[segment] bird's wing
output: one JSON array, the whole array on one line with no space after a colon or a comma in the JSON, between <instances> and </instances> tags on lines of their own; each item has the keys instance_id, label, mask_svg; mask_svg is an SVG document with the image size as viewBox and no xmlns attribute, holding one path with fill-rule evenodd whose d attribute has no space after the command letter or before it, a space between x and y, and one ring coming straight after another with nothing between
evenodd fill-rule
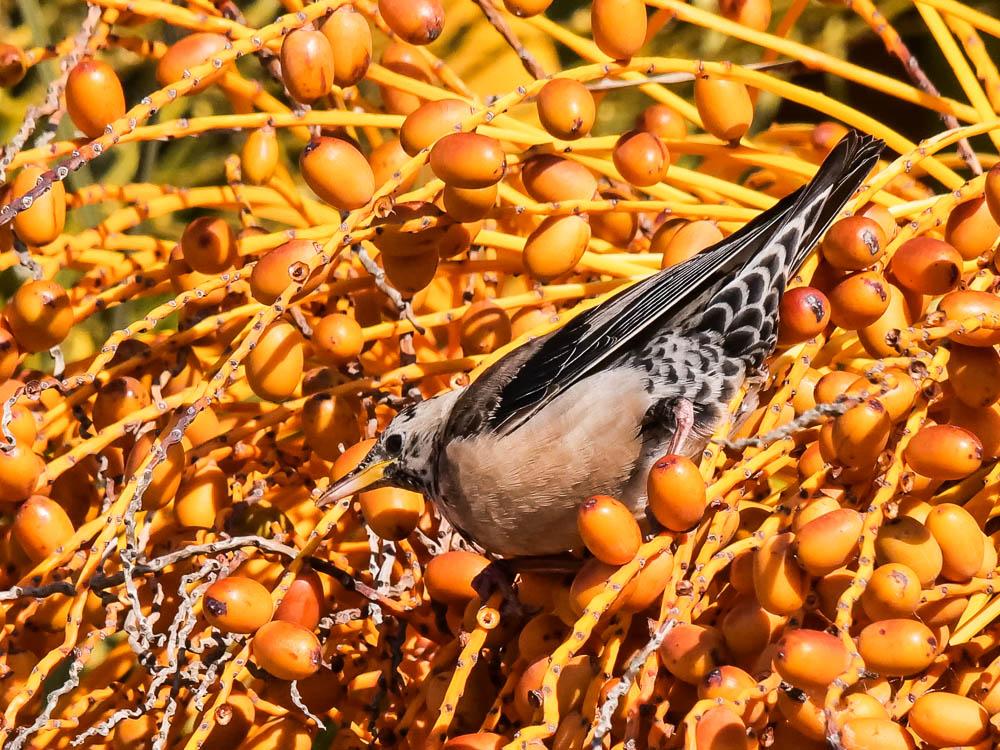
<instances>
[{"instance_id":1,"label":"bird's wing","mask_svg":"<svg viewBox=\"0 0 1000 750\"><path fill-rule=\"evenodd\" d=\"M861 179L875 164L867 150L874 144L876 158L881 146L868 136L852 133L821 167L812 182L790 194L735 233L687 261L646 278L603 303L574 317L567 325L535 343L531 354L517 359L515 368L502 360L495 365L499 378L490 378L488 371L481 376L482 385L493 391L487 403L480 403L479 430L484 427L506 434L516 430L556 396L580 380L612 364L625 353L643 345L653 335L690 317L694 308L705 302L732 274L765 249L784 224L802 207L798 204L809 192L842 178L848 171L860 171L855 159L861 149L867 166ZM806 253L795 246L789 259L799 263ZM854 191L854 186L838 205L838 211Z\"/></svg>"},{"instance_id":2,"label":"bird's wing","mask_svg":"<svg viewBox=\"0 0 1000 750\"><path fill-rule=\"evenodd\" d=\"M646 341L650 335L664 329L672 319L681 318L691 304L705 298L753 253L760 250L760 241L768 236L792 203L795 194L784 199L741 230L687 261L642 280L603 303L582 313L540 342L531 356L522 362L500 390L494 407L485 421L496 431L511 432L557 395L590 374L599 370L633 347Z\"/></svg>"}]
</instances>

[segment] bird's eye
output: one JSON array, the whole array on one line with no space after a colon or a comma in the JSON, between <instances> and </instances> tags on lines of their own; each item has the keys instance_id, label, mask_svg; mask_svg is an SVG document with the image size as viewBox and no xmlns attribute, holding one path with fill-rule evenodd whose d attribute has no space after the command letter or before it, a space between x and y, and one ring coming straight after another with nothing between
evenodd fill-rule
<instances>
[{"instance_id":1,"label":"bird's eye","mask_svg":"<svg viewBox=\"0 0 1000 750\"><path fill-rule=\"evenodd\" d=\"M389 434L384 443L386 450L391 454L397 454L401 451L403 443L403 436L397 433Z\"/></svg>"}]
</instances>

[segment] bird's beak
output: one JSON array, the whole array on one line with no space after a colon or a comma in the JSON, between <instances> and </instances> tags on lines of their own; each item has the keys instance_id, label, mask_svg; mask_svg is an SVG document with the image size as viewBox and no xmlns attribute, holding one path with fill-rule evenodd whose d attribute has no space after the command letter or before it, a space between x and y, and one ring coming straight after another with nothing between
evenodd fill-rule
<instances>
[{"instance_id":1,"label":"bird's beak","mask_svg":"<svg viewBox=\"0 0 1000 750\"><path fill-rule=\"evenodd\" d=\"M392 460L381 460L366 466L362 465L350 472L330 487L317 504L321 507L335 502L368 488L385 477L388 467L392 465Z\"/></svg>"}]
</instances>

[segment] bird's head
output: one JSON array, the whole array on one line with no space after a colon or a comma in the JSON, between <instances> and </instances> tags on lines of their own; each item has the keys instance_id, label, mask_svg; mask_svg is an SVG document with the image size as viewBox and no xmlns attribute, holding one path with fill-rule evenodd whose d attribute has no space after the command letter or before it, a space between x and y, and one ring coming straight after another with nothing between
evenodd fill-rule
<instances>
[{"instance_id":1,"label":"bird's head","mask_svg":"<svg viewBox=\"0 0 1000 750\"><path fill-rule=\"evenodd\" d=\"M357 467L335 483L327 490L319 504L326 505L363 490L387 486L393 486L420 492L427 496L435 496L437 459L444 430L452 407L459 394L457 390L415 404L400 411L378 438L370 450Z\"/></svg>"}]
</instances>

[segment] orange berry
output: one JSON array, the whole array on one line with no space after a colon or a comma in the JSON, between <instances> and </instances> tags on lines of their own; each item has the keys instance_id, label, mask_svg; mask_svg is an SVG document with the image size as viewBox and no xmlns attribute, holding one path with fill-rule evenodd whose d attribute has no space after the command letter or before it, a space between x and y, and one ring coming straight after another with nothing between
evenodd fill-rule
<instances>
[{"instance_id":1,"label":"orange berry","mask_svg":"<svg viewBox=\"0 0 1000 750\"><path fill-rule=\"evenodd\" d=\"M906 298L901 290L893 284L887 284L889 299L884 313L873 323L858 329L858 338L867 352L877 358L893 356L897 356L898 352L893 343L898 336L897 332L908 327L913 322L913 316L908 307Z\"/></svg>"},{"instance_id":2,"label":"orange berry","mask_svg":"<svg viewBox=\"0 0 1000 750\"><path fill-rule=\"evenodd\" d=\"M297 101L308 104L329 93L334 81L334 62L333 51L328 39L322 32L308 28L300 28L292 31L283 38L280 54L282 80L290 95Z\"/></svg>"},{"instance_id":3,"label":"orange berry","mask_svg":"<svg viewBox=\"0 0 1000 750\"><path fill-rule=\"evenodd\" d=\"M903 677L918 673L926 668L933 660L938 647L938 641L930 629L922 623L911 619L891 619L874 622L862 630L858 639L858 648L867 669L885 677Z\"/></svg>"},{"instance_id":4,"label":"orange berry","mask_svg":"<svg viewBox=\"0 0 1000 750\"><path fill-rule=\"evenodd\" d=\"M424 582L432 599L442 603L464 605L477 595L472 585L473 579L489 565L489 561L480 554L463 550L453 550L435 556L429 561L424 571Z\"/></svg>"},{"instance_id":5,"label":"orange berry","mask_svg":"<svg viewBox=\"0 0 1000 750\"><path fill-rule=\"evenodd\" d=\"M783 615L791 614L803 606L806 594L808 581L802 570L796 565L792 548L794 535L790 533L782 533L765 539L760 548L755 551L753 562L753 574L754 588L758 600L763 608L774 614Z\"/></svg>"},{"instance_id":6,"label":"orange berry","mask_svg":"<svg viewBox=\"0 0 1000 750\"><path fill-rule=\"evenodd\" d=\"M644 45L647 26L646 8L642 0L593 0L591 7L591 25L594 41L601 51L615 60L628 60Z\"/></svg>"},{"instance_id":7,"label":"orange berry","mask_svg":"<svg viewBox=\"0 0 1000 750\"><path fill-rule=\"evenodd\" d=\"M471 222L480 220L487 216L495 205L499 187L495 184L484 188L472 189L460 188L446 185L442 192L442 205L449 216L457 222Z\"/></svg>"},{"instance_id":8,"label":"orange berry","mask_svg":"<svg viewBox=\"0 0 1000 750\"><path fill-rule=\"evenodd\" d=\"M9 327L21 349L28 352L38 352L48 350L65 339L74 323L74 316L70 301L64 289L54 281L38 280L25 282L17 291L7 305L4 312Z\"/></svg>"},{"instance_id":9,"label":"orange berry","mask_svg":"<svg viewBox=\"0 0 1000 750\"><path fill-rule=\"evenodd\" d=\"M13 374L21 358L21 354L13 333L6 326L0 325L0 383L6 382Z\"/></svg>"},{"instance_id":10,"label":"orange berry","mask_svg":"<svg viewBox=\"0 0 1000 750\"><path fill-rule=\"evenodd\" d=\"M376 186L382 186L391 181L399 181L398 186L393 190L394 194L402 193L410 189L415 182L416 174L401 180L401 168L409 159L397 138L391 138L384 141L370 152L368 159L373 173Z\"/></svg>"},{"instance_id":11,"label":"orange berry","mask_svg":"<svg viewBox=\"0 0 1000 750\"><path fill-rule=\"evenodd\" d=\"M877 534L875 544L877 564L896 563L903 564L915 572L922 587L930 587L942 570L943 558L941 548L925 526L919 521L908 516L900 516L882 524Z\"/></svg>"},{"instance_id":12,"label":"orange berry","mask_svg":"<svg viewBox=\"0 0 1000 750\"><path fill-rule=\"evenodd\" d=\"M665 179L670 163L670 155L667 148L658 137L646 131L633 130L624 134L618 139L612 152L613 163L624 179L631 184L641 187L657 184Z\"/></svg>"},{"instance_id":13,"label":"orange berry","mask_svg":"<svg viewBox=\"0 0 1000 750\"><path fill-rule=\"evenodd\" d=\"M856 468L873 466L878 456L887 444L892 425L888 412L883 404L876 399L869 399L854 406L834 420L832 428L832 443L837 461L845 466Z\"/></svg>"},{"instance_id":14,"label":"orange berry","mask_svg":"<svg viewBox=\"0 0 1000 750\"><path fill-rule=\"evenodd\" d=\"M227 475L213 462L198 468L194 473L183 480L174 501L174 513L180 527L210 529L214 527L220 512L231 504Z\"/></svg>"},{"instance_id":15,"label":"orange berry","mask_svg":"<svg viewBox=\"0 0 1000 750\"><path fill-rule=\"evenodd\" d=\"M444 8L439 0L378 0L379 13L394 33L406 42L416 45L427 45L437 39L443 30L445 21Z\"/></svg>"},{"instance_id":16,"label":"orange berry","mask_svg":"<svg viewBox=\"0 0 1000 750\"><path fill-rule=\"evenodd\" d=\"M821 251L827 262L836 269L845 270L860 270L877 262L884 253L887 242L881 226L874 220L858 216L853 216L836 221L827 232L821 245Z\"/></svg>"},{"instance_id":17,"label":"orange berry","mask_svg":"<svg viewBox=\"0 0 1000 750\"><path fill-rule=\"evenodd\" d=\"M37 438L38 430L38 425L35 418L35 413L29 410L20 404L17 404L10 410L13 418L9 426L11 433L14 437L16 442L28 446L32 446Z\"/></svg>"},{"instance_id":18,"label":"orange berry","mask_svg":"<svg viewBox=\"0 0 1000 750\"><path fill-rule=\"evenodd\" d=\"M0 87L7 88L12 88L22 81L28 69L27 62L23 51L20 47L6 43L0 43Z\"/></svg>"},{"instance_id":19,"label":"orange berry","mask_svg":"<svg viewBox=\"0 0 1000 750\"><path fill-rule=\"evenodd\" d=\"M263 625L255 634L251 644L254 659L260 666L274 677L284 680L302 680L317 672L321 666L322 656L320 643L313 632L295 623L278 620L273 620Z\"/></svg>"},{"instance_id":20,"label":"orange berry","mask_svg":"<svg viewBox=\"0 0 1000 750\"><path fill-rule=\"evenodd\" d=\"M911 736L900 724L888 719L866 718L851 719L844 724L840 734L840 739L844 750L899 750L913 750L915 744Z\"/></svg>"},{"instance_id":21,"label":"orange berry","mask_svg":"<svg viewBox=\"0 0 1000 750\"><path fill-rule=\"evenodd\" d=\"M781 630L787 618L773 614L762 608L752 595L752 581L749 592L742 595L723 615L720 628L729 651L738 656L744 657L761 653ZM740 559L752 560L751 554Z\"/></svg>"},{"instance_id":22,"label":"orange berry","mask_svg":"<svg viewBox=\"0 0 1000 750\"><path fill-rule=\"evenodd\" d=\"M323 317L313 327L312 342L317 356L323 361L335 365L347 363L357 358L363 349L364 341L362 328L353 317L340 313L333 313Z\"/></svg>"},{"instance_id":23,"label":"orange berry","mask_svg":"<svg viewBox=\"0 0 1000 750\"><path fill-rule=\"evenodd\" d=\"M380 538L397 541L407 538L414 530L425 510L425 501L420 493L393 487L386 487L359 493L358 500L366 523Z\"/></svg>"},{"instance_id":24,"label":"orange berry","mask_svg":"<svg viewBox=\"0 0 1000 750\"><path fill-rule=\"evenodd\" d=\"M528 236L522 258L526 270L535 278L541 281L547 281L567 273L573 269L582 257L590 240L590 226L586 219L577 215L549 216Z\"/></svg>"},{"instance_id":25,"label":"orange berry","mask_svg":"<svg viewBox=\"0 0 1000 750\"><path fill-rule=\"evenodd\" d=\"M290 585L287 592L274 611L273 619L295 623L311 631L316 628L326 609L325 603L326 599L321 580L315 571L308 570L297 575Z\"/></svg>"},{"instance_id":26,"label":"orange berry","mask_svg":"<svg viewBox=\"0 0 1000 750\"><path fill-rule=\"evenodd\" d=\"M573 656L560 670L557 678L555 696L560 716L566 715L583 699L588 687L594 676L594 670L589 656ZM514 711L524 724L530 724L538 704L533 696L541 695L543 678L549 667L549 657L545 656L526 667L514 690Z\"/></svg>"},{"instance_id":27,"label":"orange berry","mask_svg":"<svg viewBox=\"0 0 1000 750\"><path fill-rule=\"evenodd\" d=\"M194 32L171 45L157 64L156 77L159 84L164 87L185 80L185 72L207 63L232 44L223 34L204 32ZM193 94L201 92L218 80L225 74L227 68L231 67L231 63L222 66L198 79L188 93Z\"/></svg>"},{"instance_id":28,"label":"orange berry","mask_svg":"<svg viewBox=\"0 0 1000 750\"><path fill-rule=\"evenodd\" d=\"M938 307L949 320L961 321L980 316L994 325L1000 324L1000 296L988 292L972 290L949 292L942 298ZM949 336L952 341L971 346L991 346L1000 343L1000 329L983 328L970 332L957 331Z\"/></svg>"},{"instance_id":29,"label":"orange berry","mask_svg":"<svg viewBox=\"0 0 1000 750\"><path fill-rule=\"evenodd\" d=\"M882 230L887 240L892 240L898 234L899 228L894 217L885 206L872 202L868 202L855 212L855 215L871 219L878 223Z\"/></svg>"},{"instance_id":30,"label":"orange berry","mask_svg":"<svg viewBox=\"0 0 1000 750\"><path fill-rule=\"evenodd\" d=\"M338 7L321 25L320 30L326 37L332 49L334 64L334 82L341 87L355 86L365 77L372 58L372 34L366 18L351 5L346 4Z\"/></svg>"},{"instance_id":31,"label":"orange berry","mask_svg":"<svg viewBox=\"0 0 1000 750\"><path fill-rule=\"evenodd\" d=\"M19 507L12 526L12 534L27 557L34 563L39 563L58 551L73 536L74 527L65 510L56 502L44 496L33 495Z\"/></svg>"},{"instance_id":32,"label":"orange berry","mask_svg":"<svg viewBox=\"0 0 1000 750\"><path fill-rule=\"evenodd\" d=\"M866 587L862 593L860 600L865 613L873 620L879 620L906 617L910 615L916 610L920 600L921 586L916 573L906 565L894 563L877 566L873 572Z\"/></svg>"},{"instance_id":33,"label":"orange berry","mask_svg":"<svg viewBox=\"0 0 1000 750\"><path fill-rule=\"evenodd\" d=\"M316 393L308 399L302 409L301 424L307 445L325 460L334 460L340 455L339 444L353 444L359 438L359 429L357 415L360 407L354 400L343 396L332 396L327 393Z\"/></svg>"},{"instance_id":34,"label":"orange berry","mask_svg":"<svg viewBox=\"0 0 1000 750\"><path fill-rule=\"evenodd\" d=\"M778 643L778 649L774 658L774 667L784 680L796 687L805 690L813 690L824 689L849 668L850 657L841 639L824 631L805 629L795 629L788 631Z\"/></svg>"},{"instance_id":35,"label":"orange berry","mask_svg":"<svg viewBox=\"0 0 1000 750\"><path fill-rule=\"evenodd\" d=\"M846 277L835 285L828 295L831 311L831 318L835 325L845 330L854 330L870 325L878 320L885 312L889 304L890 295L886 279L878 272L871 271L856 273Z\"/></svg>"},{"instance_id":36,"label":"orange berry","mask_svg":"<svg viewBox=\"0 0 1000 750\"><path fill-rule=\"evenodd\" d=\"M1000 223L1000 164L995 164L987 173L984 191L984 196L991 214L995 222Z\"/></svg>"},{"instance_id":37,"label":"orange berry","mask_svg":"<svg viewBox=\"0 0 1000 750\"><path fill-rule=\"evenodd\" d=\"M812 130L810 137L811 145L825 155L829 153L843 137L847 135L848 131L847 127L838 122L832 121L825 121L817 124Z\"/></svg>"},{"instance_id":38,"label":"orange berry","mask_svg":"<svg viewBox=\"0 0 1000 750\"><path fill-rule=\"evenodd\" d=\"M659 523L669 530L678 532L689 530L699 523L705 512L707 505L706 485L697 467L689 458L677 455L666 455L660 459L651 467L647 482L647 495L650 511Z\"/></svg>"},{"instance_id":39,"label":"orange berry","mask_svg":"<svg viewBox=\"0 0 1000 750\"><path fill-rule=\"evenodd\" d=\"M908 465L919 474L936 479L951 480L964 478L978 469L982 462L983 450L982 444L976 436L967 430L953 425L930 425L920 428L910 441L904 451L904 457Z\"/></svg>"},{"instance_id":40,"label":"orange berry","mask_svg":"<svg viewBox=\"0 0 1000 750\"><path fill-rule=\"evenodd\" d=\"M251 293L258 302L265 305L273 304L288 287L294 284L305 284L302 291L307 292L319 285L322 277L321 268L309 274L308 262L318 251L320 247L317 243L305 240L291 240L270 251L259 260L251 272L249 283Z\"/></svg>"},{"instance_id":41,"label":"orange berry","mask_svg":"<svg viewBox=\"0 0 1000 750\"><path fill-rule=\"evenodd\" d=\"M968 347L953 343L950 348L950 356L947 364L948 380L955 396L966 405L972 407L988 407L1000 399L1000 355L994 347Z\"/></svg>"},{"instance_id":42,"label":"orange berry","mask_svg":"<svg viewBox=\"0 0 1000 750\"><path fill-rule=\"evenodd\" d=\"M569 590L569 601L572 611L573 617L570 622L581 615L591 604L594 598L609 591L608 580L619 570L621 566L605 563L595 557L586 560L574 577ZM617 594L608 608L608 613L614 613L621 609L630 598L634 588L631 581Z\"/></svg>"},{"instance_id":43,"label":"orange berry","mask_svg":"<svg viewBox=\"0 0 1000 750\"><path fill-rule=\"evenodd\" d=\"M459 131L462 120L470 116L471 110L469 103L457 99L445 98L424 103L407 115L399 131L399 138L404 151L412 157L425 148L429 147L436 141L446 135Z\"/></svg>"},{"instance_id":44,"label":"orange berry","mask_svg":"<svg viewBox=\"0 0 1000 750\"><path fill-rule=\"evenodd\" d=\"M889 269L900 285L909 290L923 294L936 295L943 294L954 288L960 282L963 259L954 248L946 242L927 237L918 237L906 241L897 249L890 262Z\"/></svg>"},{"instance_id":45,"label":"orange berry","mask_svg":"<svg viewBox=\"0 0 1000 750\"><path fill-rule=\"evenodd\" d=\"M402 256L385 253L380 258L387 277L394 288L407 295L412 295L427 287L433 280L439 264L440 256L437 250L433 248L420 254Z\"/></svg>"},{"instance_id":46,"label":"orange berry","mask_svg":"<svg viewBox=\"0 0 1000 750\"><path fill-rule=\"evenodd\" d=\"M687 134L687 124L683 117L675 110L667 105L657 103L647 107L636 117L635 129L646 131L660 138L669 139L684 139Z\"/></svg>"},{"instance_id":47,"label":"orange berry","mask_svg":"<svg viewBox=\"0 0 1000 750\"><path fill-rule=\"evenodd\" d=\"M883 372L877 383L873 383L864 378L859 378L848 388L847 393L854 395L869 394L882 404L888 413L891 421L897 422L908 414L916 396L916 385L910 375L904 371L897 368L890 368Z\"/></svg>"},{"instance_id":48,"label":"orange berry","mask_svg":"<svg viewBox=\"0 0 1000 750\"><path fill-rule=\"evenodd\" d=\"M720 0L719 4L722 15L730 20L758 31L766 31L770 22L772 9L770 0Z\"/></svg>"},{"instance_id":49,"label":"orange berry","mask_svg":"<svg viewBox=\"0 0 1000 750\"><path fill-rule=\"evenodd\" d=\"M779 308L779 342L785 345L795 344L812 338L823 332L829 323L831 315L831 303L824 293L813 287L797 287L787 291L782 297Z\"/></svg>"},{"instance_id":50,"label":"orange berry","mask_svg":"<svg viewBox=\"0 0 1000 750\"><path fill-rule=\"evenodd\" d=\"M96 138L104 134L107 126L124 116L126 111L126 103L120 80L112 67L103 61L89 58L79 61L70 72L66 83L65 96L67 110L76 127L89 138Z\"/></svg>"},{"instance_id":51,"label":"orange berry","mask_svg":"<svg viewBox=\"0 0 1000 750\"><path fill-rule=\"evenodd\" d=\"M181 237L181 245L184 259L193 270L206 274L220 273L234 264L239 257L234 233L229 223L220 217L204 216L196 219L186 226Z\"/></svg>"},{"instance_id":52,"label":"orange berry","mask_svg":"<svg viewBox=\"0 0 1000 750\"><path fill-rule=\"evenodd\" d=\"M270 594L264 586L252 579L239 576L232 576L217 580L205 591L202 601L204 615L209 624L225 632L238 633L253 633L271 619L273 606Z\"/></svg>"},{"instance_id":53,"label":"orange berry","mask_svg":"<svg viewBox=\"0 0 1000 750\"><path fill-rule=\"evenodd\" d=\"M641 545L642 539L641 531L638 524L629 508L612 497L598 495L590 498L580 505L577 517L578 532L587 548L598 560L611 565L621 565L632 560Z\"/></svg>"},{"instance_id":54,"label":"orange berry","mask_svg":"<svg viewBox=\"0 0 1000 750\"><path fill-rule=\"evenodd\" d=\"M747 739L747 728L740 716L730 707L726 705L710 707L696 719L694 745L699 750L730 750L742 750L751 746Z\"/></svg>"},{"instance_id":55,"label":"orange berry","mask_svg":"<svg viewBox=\"0 0 1000 750\"><path fill-rule=\"evenodd\" d=\"M553 137L565 140L574 140L588 134L593 126L596 116L596 105L590 91L580 82L565 78L556 78L546 83L538 93L536 102L539 118L543 126Z\"/></svg>"},{"instance_id":56,"label":"orange berry","mask_svg":"<svg viewBox=\"0 0 1000 750\"><path fill-rule=\"evenodd\" d=\"M292 325L282 320L270 325L260 338L246 359L245 367L247 380L255 394L261 399L276 402L280 402L289 398L298 390L302 376L304 361L304 341L300 332Z\"/></svg>"},{"instance_id":57,"label":"orange berry","mask_svg":"<svg viewBox=\"0 0 1000 750\"><path fill-rule=\"evenodd\" d=\"M250 132L241 151L242 178L251 185L263 185L270 181L277 167L280 157L280 151L275 128L268 126L264 126Z\"/></svg>"},{"instance_id":58,"label":"orange berry","mask_svg":"<svg viewBox=\"0 0 1000 750\"><path fill-rule=\"evenodd\" d=\"M679 264L721 241L724 236L715 222L708 220L697 220L689 222L665 223L658 228L650 242L650 252L662 253L661 268L667 268Z\"/></svg>"},{"instance_id":59,"label":"orange berry","mask_svg":"<svg viewBox=\"0 0 1000 750\"><path fill-rule=\"evenodd\" d=\"M94 403L92 417L95 427L100 430L129 417L150 404L150 395L149 390L141 381L129 376L121 376L110 381L100 388Z\"/></svg>"},{"instance_id":60,"label":"orange berry","mask_svg":"<svg viewBox=\"0 0 1000 750\"><path fill-rule=\"evenodd\" d=\"M708 673L717 668L726 658L725 644L720 632L714 627L682 623L678 623L667 634L659 650L660 658L667 670L677 678L690 684L698 684Z\"/></svg>"},{"instance_id":61,"label":"orange berry","mask_svg":"<svg viewBox=\"0 0 1000 750\"><path fill-rule=\"evenodd\" d=\"M504 175L506 168L506 156L500 143L496 139L475 133L451 133L436 141L430 152L429 165L436 176L448 185L463 188L483 188L497 183Z\"/></svg>"},{"instance_id":62,"label":"orange berry","mask_svg":"<svg viewBox=\"0 0 1000 750\"><path fill-rule=\"evenodd\" d=\"M945 228L945 240L952 245L965 260L972 260L990 251L1000 235L1000 225L993 217L984 197L977 197L957 205L950 214Z\"/></svg>"},{"instance_id":63,"label":"orange berry","mask_svg":"<svg viewBox=\"0 0 1000 750\"><path fill-rule=\"evenodd\" d=\"M353 210L365 206L371 199L375 189L374 174L368 162L360 152L346 141L335 138L322 137L311 141L302 152L300 158L300 169L307 184L322 200L341 210Z\"/></svg>"},{"instance_id":64,"label":"orange berry","mask_svg":"<svg viewBox=\"0 0 1000 750\"><path fill-rule=\"evenodd\" d=\"M696 106L706 131L720 140L728 142L737 142L747 133L754 117L753 103L746 86L741 82L710 77L704 74L695 80L694 92Z\"/></svg>"},{"instance_id":65,"label":"orange berry","mask_svg":"<svg viewBox=\"0 0 1000 750\"><path fill-rule=\"evenodd\" d=\"M64 184L60 181L53 181L48 190L34 200L30 208L19 212L13 219L13 228L19 238L29 245L45 245L57 239L64 229L66 214L66 197ZM15 177L11 186L11 202L18 200L35 188L39 178L46 170L41 166L30 164L23 167Z\"/></svg>"},{"instance_id":66,"label":"orange berry","mask_svg":"<svg viewBox=\"0 0 1000 750\"><path fill-rule=\"evenodd\" d=\"M486 354L494 351L509 343L512 337L511 323L506 311L490 300L483 300L472 304L459 321L462 348L467 355Z\"/></svg>"},{"instance_id":67,"label":"orange berry","mask_svg":"<svg viewBox=\"0 0 1000 750\"><path fill-rule=\"evenodd\" d=\"M634 212L613 210L612 211L598 212L591 213L589 218L593 236L606 241L618 248L627 248L634 238L638 229L638 217ZM627 197L620 193L613 191L603 191L599 197L604 200L614 201L627 200Z\"/></svg>"},{"instance_id":68,"label":"orange berry","mask_svg":"<svg viewBox=\"0 0 1000 750\"><path fill-rule=\"evenodd\" d=\"M430 67L415 47L401 42L391 42L383 52L381 62L382 66L396 73L421 82L429 82L433 76ZM419 108L421 101L419 97L402 89L386 86L380 86L380 91L384 106L392 114L407 115Z\"/></svg>"},{"instance_id":69,"label":"orange berry","mask_svg":"<svg viewBox=\"0 0 1000 750\"><path fill-rule=\"evenodd\" d=\"M927 516L925 526L938 543L941 549L943 562L941 575L949 581L964 582L977 575L983 565L987 540L974 517L963 507L950 503L942 503L933 506Z\"/></svg>"},{"instance_id":70,"label":"orange berry","mask_svg":"<svg viewBox=\"0 0 1000 750\"><path fill-rule=\"evenodd\" d=\"M27 446L16 444L12 449L0 451L0 503L15 503L27 499L32 493L37 482L45 467L44 461Z\"/></svg>"},{"instance_id":71,"label":"orange berry","mask_svg":"<svg viewBox=\"0 0 1000 750\"><path fill-rule=\"evenodd\" d=\"M528 158L521 166L521 179L528 194L537 202L558 202L568 200L590 200L598 190L598 182L593 173L580 163L552 154L540 154Z\"/></svg>"},{"instance_id":72,"label":"orange berry","mask_svg":"<svg viewBox=\"0 0 1000 750\"><path fill-rule=\"evenodd\" d=\"M917 698L907 715L907 726L923 741L934 747L972 746L986 739L990 733L990 715L980 703L967 697L947 692L927 692Z\"/></svg>"},{"instance_id":73,"label":"orange berry","mask_svg":"<svg viewBox=\"0 0 1000 750\"><path fill-rule=\"evenodd\" d=\"M653 558L647 561L636 576L626 588L626 594L623 604L623 609L628 612L640 612L652 606L660 601L673 572L673 555L668 551L663 551Z\"/></svg>"},{"instance_id":74,"label":"orange berry","mask_svg":"<svg viewBox=\"0 0 1000 750\"><path fill-rule=\"evenodd\" d=\"M823 576L845 565L857 555L859 541L863 527L863 516L855 510L847 508L839 508L816 518L803 525L798 532L794 547L794 553L797 561L802 568L811 575Z\"/></svg>"},{"instance_id":75,"label":"orange berry","mask_svg":"<svg viewBox=\"0 0 1000 750\"><path fill-rule=\"evenodd\" d=\"M544 13L552 3L553 0L504 0L504 5L510 13L518 17L525 18Z\"/></svg>"}]
</instances>

